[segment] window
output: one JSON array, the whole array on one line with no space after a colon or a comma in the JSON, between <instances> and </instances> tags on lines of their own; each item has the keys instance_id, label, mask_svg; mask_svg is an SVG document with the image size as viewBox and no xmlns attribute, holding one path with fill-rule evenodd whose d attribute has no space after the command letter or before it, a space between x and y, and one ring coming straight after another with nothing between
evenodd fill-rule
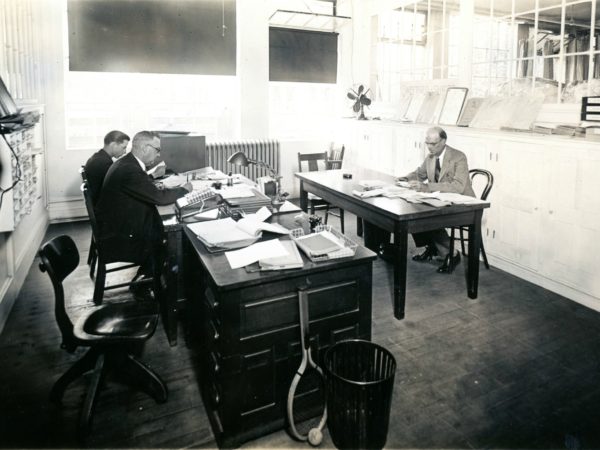
<instances>
[{"instance_id":1,"label":"window","mask_svg":"<svg viewBox=\"0 0 600 450\"><path fill-rule=\"evenodd\" d=\"M104 0L68 0L69 53L69 67L71 71L120 72L222 75L236 75L236 15L235 0L202 0L198 1L176 0L170 1L148 0L112 0L108 3Z\"/></svg>"},{"instance_id":2,"label":"window","mask_svg":"<svg viewBox=\"0 0 600 450\"><path fill-rule=\"evenodd\" d=\"M375 89L378 100L391 103L398 101L402 95L402 87L411 84L440 79L456 78L458 74L458 19L459 2L454 0L444 0L440 3L429 0L421 0L392 11L386 12L373 17L373 35L375 62L373 69L371 84Z\"/></svg>"}]
</instances>

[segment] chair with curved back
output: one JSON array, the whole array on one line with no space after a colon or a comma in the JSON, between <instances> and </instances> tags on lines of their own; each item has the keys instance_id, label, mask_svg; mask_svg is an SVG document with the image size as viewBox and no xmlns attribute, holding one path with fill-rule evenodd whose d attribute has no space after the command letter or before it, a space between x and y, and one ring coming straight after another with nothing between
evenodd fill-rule
<instances>
[{"instance_id":1,"label":"chair with curved back","mask_svg":"<svg viewBox=\"0 0 600 450\"><path fill-rule=\"evenodd\" d=\"M298 153L298 162L299 172L303 172L303 162L306 166L308 171L318 171L320 162L324 170L341 169L344 152L344 145L338 150L332 149L331 153L326 152L318 153L308 153L306 154ZM325 219L324 223L327 224L329 214L336 216L340 219L340 228L342 233L344 233L344 210L338 207L332 205L328 202L313 194L309 193L308 198L310 213L315 214L315 209L325 208ZM339 210L339 214L331 210L335 208Z\"/></svg>"},{"instance_id":2,"label":"chair with curved back","mask_svg":"<svg viewBox=\"0 0 600 450\"><path fill-rule=\"evenodd\" d=\"M95 285L93 299L94 303L98 305L102 303L104 291L121 288L128 286L152 283L154 278L147 278L136 281L135 278L131 281L112 285L106 285L106 278L107 274L136 267L139 267L138 263L131 261L116 260L108 256L104 250L101 239L99 240L98 226L90 192L85 181L81 187L92 231L92 237L97 257L97 272L95 276ZM120 265L108 268L107 265L120 263Z\"/></svg>"},{"instance_id":3,"label":"chair with curved back","mask_svg":"<svg viewBox=\"0 0 600 450\"><path fill-rule=\"evenodd\" d=\"M471 169L469 172L472 184L476 177L485 177L486 182L479 198L485 201L490 193L493 186L494 180L493 174L490 171L482 169ZM451 240L452 252L454 240L461 240L461 248L463 256L467 255L465 248L465 238L464 233L469 231L467 226L451 227ZM480 249L486 269L490 269L482 238L480 246ZM457 228L459 232L459 237L455 237L455 231Z\"/></svg>"},{"instance_id":4,"label":"chair with curved back","mask_svg":"<svg viewBox=\"0 0 600 450\"><path fill-rule=\"evenodd\" d=\"M53 286L55 298L55 317L62 335L61 347L71 354L79 347L88 347L87 352L56 381L50 393L51 402L60 403L64 393L69 384L89 371L93 372L80 415L77 429L80 437L85 437L91 428L94 409L102 383L109 371L114 371L116 375L124 376L129 383L151 395L159 403L166 402L168 393L166 386L157 374L126 351L129 345L148 340L154 334L158 319L157 306L155 302L131 302L115 303L91 308L84 312L73 324L66 309L63 282L79 265L79 253L74 242L69 236L61 235L43 244L39 251L41 271L48 273Z\"/></svg>"}]
</instances>

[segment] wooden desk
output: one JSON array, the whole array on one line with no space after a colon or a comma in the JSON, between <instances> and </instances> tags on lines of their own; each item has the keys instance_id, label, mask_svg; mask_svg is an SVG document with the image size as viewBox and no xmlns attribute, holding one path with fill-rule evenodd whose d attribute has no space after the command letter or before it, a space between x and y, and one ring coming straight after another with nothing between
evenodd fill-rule
<instances>
[{"instance_id":1,"label":"wooden desk","mask_svg":"<svg viewBox=\"0 0 600 450\"><path fill-rule=\"evenodd\" d=\"M308 286L311 338L315 360L321 364L325 350L339 340L350 338L371 339L372 263L376 255L367 249L359 247L354 257L318 263L312 263L304 257L304 268L284 271L249 272L244 268L232 270L223 253L209 253L204 246L188 228L184 226L185 282L192 320L191 327L201 360L201 368L198 374L203 400L216 439L220 447L236 447L246 441L285 427L287 392L301 358L301 351L297 289ZM289 228L294 228L293 213L278 215L275 220ZM315 408L314 415L322 413Z\"/></svg>"},{"instance_id":2,"label":"wooden desk","mask_svg":"<svg viewBox=\"0 0 600 450\"><path fill-rule=\"evenodd\" d=\"M428 231L445 227L465 225L469 227L469 249L478 249L481 241L481 219L484 209L489 207L489 203L473 205L454 205L438 208L422 204L413 204L401 199L392 199L381 197L362 199L353 195L352 190L364 190L359 184L360 180L379 180L393 184L394 177L375 171L360 168L300 173L295 174L301 183L301 208L306 211L308 202L307 197L308 191L343 209L348 211L394 234L395 259L394 282L394 316L398 319L404 319L405 313L407 255L407 237L409 233ZM477 298L479 267L479 252L469 251L466 275L468 298ZM353 179L343 179L343 173L352 173Z\"/></svg>"}]
</instances>

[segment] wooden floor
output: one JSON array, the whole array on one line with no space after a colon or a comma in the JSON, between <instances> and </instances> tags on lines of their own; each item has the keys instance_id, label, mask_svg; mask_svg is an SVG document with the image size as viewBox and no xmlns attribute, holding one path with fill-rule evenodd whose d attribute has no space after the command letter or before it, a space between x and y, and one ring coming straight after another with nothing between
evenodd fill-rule
<instances>
[{"instance_id":1,"label":"wooden floor","mask_svg":"<svg viewBox=\"0 0 600 450\"><path fill-rule=\"evenodd\" d=\"M392 314L392 267L379 259L374 263L373 312L373 340L393 352L397 365L387 448L599 448L600 440L600 314L494 268L480 271L479 299L467 299L463 263L453 275L438 275L433 264L408 263L406 320L396 321ZM0 446L6 448L92 447L97 448L150 448L215 447L215 443L198 390L195 354L181 340L177 347L169 347L162 326L147 344L141 358L161 374L169 388L169 401L159 406L147 397L109 380L99 399L92 435L83 443L76 442L74 431L87 380L79 380L67 391L61 408L50 403L47 396L53 383L81 354L70 355L60 349L60 337L53 315L53 294L47 275L39 272L35 261L0 339ZM89 307L92 287L85 264L89 242L88 223L51 225L47 238L65 233L74 237L81 253L80 266L67 282L67 295L72 294L71 314ZM245 444L250 448L307 448L307 444L294 442L282 431ZM326 433L322 448L333 446ZM352 216L347 218L353 238Z\"/></svg>"}]
</instances>

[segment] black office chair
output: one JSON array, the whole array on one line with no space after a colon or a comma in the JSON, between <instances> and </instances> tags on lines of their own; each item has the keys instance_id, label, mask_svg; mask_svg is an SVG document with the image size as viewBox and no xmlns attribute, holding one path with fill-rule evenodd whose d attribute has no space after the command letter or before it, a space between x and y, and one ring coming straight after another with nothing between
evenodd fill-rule
<instances>
[{"instance_id":1,"label":"black office chair","mask_svg":"<svg viewBox=\"0 0 600 450\"><path fill-rule=\"evenodd\" d=\"M494 178L491 172L483 169L473 169L469 171L472 184L476 176L485 177L486 183L480 196L480 200L486 200L493 186ZM459 227L451 227L451 251L453 251L453 244L455 240L459 239L461 243L462 256L466 256L467 254L465 250L465 238L464 233L469 231L467 226L463 226ZM486 269L490 269L482 238L481 242L480 249ZM455 237L455 230L459 229L459 237Z\"/></svg>"},{"instance_id":2,"label":"black office chair","mask_svg":"<svg viewBox=\"0 0 600 450\"><path fill-rule=\"evenodd\" d=\"M343 146L341 151L337 154L338 158L329 160L328 152L318 153L312 153L306 154L298 153L298 162L299 172L303 172L303 163L306 163L308 171L319 171L319 162L321 162L323 168L327 170L337 168L341 168L344 150ZM328 202L313 194L309 193L308 198L310 213L315 215L315 210L318 209L325 208L325 224L328 224L328 215L331 214L339 217L341 232L344 233L344 210L332 205ZM340 212L338 213L331 211L333 208L337 208Z\"/></svg>"},{"instance_id":3,"label":"black office chair","mask_svg":"<svg viewBox=\"0 0 600 450\"><path fill-rule=\"evenodd\" d=\"M87 263L90 268L90 273L89 271L90 278L94 279L95 274L95 270L98 254L97 256L97 251L94 238L93 232L90 239L90 243L88 256ZM87 186L88 183L87 176L85 169L85 166L81 166L79 172L81 176L83 183ZM89 210L86 202L86 209L88 209L88 216L89 214Z\"/></svg>"},{"instance_id":4,"label":"black office chair","mask_svg":"<svg viewBox=\"0 0 600 450\"><path fill-rule=\"evenodd\" d=\"M110 285L106 285L106 278L107 274L123 270L134 268L139 266L138 262L130 261L124 261L112 258L104 250L103 245L99 238L98 227L91 196L86 181L81 186L81 187L92 231L92 239L95 248L97 264L97 272L95 275L95 284L93 300L96 305L101 304L104 296L104 291L116 289L134 285L148 284L154 282L154 278L145 278L141 280L132 280L127 282ZM120 264L118 265L107 268L108 264ZM90 275L93 279L92 271Z\"/></svg>"},{"instance_id":5,"label":"black office chair","mask_svg":"<svg viewBox=\"0 0 600 450\"><path fill-rule=\"evenodd\" d=\"M79 253L73 240L69 236L61 235L42 245L39 254L41 260L40 271L48 273L53 286L55 297L55 317L62 335L61 347L70 353L74 353L77 347L89 347L88 351L55 382L50 394L51 402L60 403L64 393L69 384L85 373L93 371L91 381L81 410L77 429L80 437L85 437L91 429L92 418L100 387L107 373L113 369L117 375L124 375L129 383L144 390L159 403L167 401L167 387L157 374L126 351L129 345L145 341L154 335L158 319L157 304L153 302L127 302L110 304L92 308L86 312L73 324L66 310L63 282L67 276L73 272L79 263Z\"/></svg>"}]
</instances>

